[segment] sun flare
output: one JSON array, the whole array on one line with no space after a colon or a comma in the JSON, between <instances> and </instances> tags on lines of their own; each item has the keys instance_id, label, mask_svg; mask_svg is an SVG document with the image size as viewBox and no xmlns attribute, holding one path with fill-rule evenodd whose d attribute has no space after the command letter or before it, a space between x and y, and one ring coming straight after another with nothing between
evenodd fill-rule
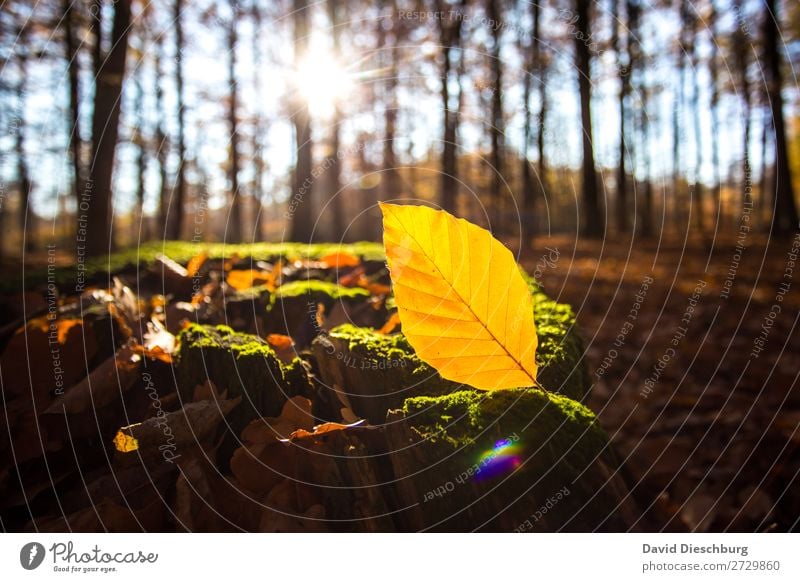
<instances>
[{"instance_id":1,"label":"sun flare","mask_svg":"<svg viewBox=\"0 0 800 582\"><path fill-rule=\"evenodd\" d=\"M308 105L312 115L316 116L329 117L333 114L336 105L353 90L353 78L331 52L323 49L313 48L300 63L295 71L294 80L296 89Z\"/></svg>"}]
</instances>

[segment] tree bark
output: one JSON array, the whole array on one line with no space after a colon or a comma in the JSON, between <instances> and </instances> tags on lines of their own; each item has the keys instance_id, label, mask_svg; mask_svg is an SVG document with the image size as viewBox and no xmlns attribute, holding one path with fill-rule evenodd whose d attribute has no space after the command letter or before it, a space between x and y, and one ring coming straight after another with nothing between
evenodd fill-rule
<instances>
[{"instance_id":1,"label":"tree bark","mask_svg":"<svg viewBox=\"0 0 800 582\"><path fill-rule=\"evenodd\" d=\"M385 87L385 95L383 160L384 178L382 196L382 200L391 200L397 198L400 194L400 177L397 170L397 164L395 150L395 143L398 107L397 99L398 75L398 45L400 40L402 21L393 19L391 32L393 37L391 43L387 48L389 64ZM396 13L397 1L392 0L391 5L392 11Z\"/></svg>"},{"instance_id":2,"label":"tree bark","mask_svg":"<svg viewBox=\"0 0 800 582\"><path fill-rule=\"evenodd\" d=\"M238 7L236 0L231 0L230 5L232 13L228 33L228 80L229 84L228 115L230 150L230 156L228 178L231 200L231 208L225 238L227 242L240 243L243 239L243 222L241 202L242 197L239 191L239 175L240 167L238 127L238 90L236 72L236 54L238 39L237 27Z\"/></svg>"},{"instance_id":3,"label":"tree bark","mask_svg":"<svg viewBox=\"0 0 800 582\"><path fill-rule=\"evenodd\" d=\"M98 69L92 127L93 153L90 171L91 191L86 193L90 197L86 223L87 255L96 256L109 252L112 246L113 229L111 208L112 196L112 181L119 126L122 90L126 67L126 61L131 15L130 0L118 0L114 5L114 12L111 37L111 46L109 52L102 61Z\"/></svg>"},{"instance_id":4,"label":"tree bark","mask_svg":"<svg viewBox=\"0 0 800 582\"><path fill-rule=\"evenodd\" d=\"M166 124L164 102L164 95L162 82L163 76L162 66L163 46L162 35L157 35L156 41L155 64L155 98L158 121L156 131L156 158L158 163L160 187L159 192L158 226L160 238L164 240L168 239L167 225L170 203L168 185L167 158L169 146L166 130Z\"/></svg>"},{"instance_id":5,"label":"tree bark","mask_svg":"<svg viewBox=\"0 0 800 582\"><path fill-rule=\"evenodd\" d=\"M453 66L451 51L455 48L460 48L463 10L466 6L466 0L462 0L456 5L459 9L457 17L438 18L443 60L441 75L441 100L443 112L443 144L441 168L441 206L448 212L455 213L458 188L457 145L457 134L460 110L453 111L450 107L451 97L449 87L450 78L452 74ZM440 1L438 5L441 11L450 14L449 7ZM456 69L457 82L460 87L460 70Z\"/></svg>"},{"instance_id":6,"label":"tree bark","mask_svg":"<svg viewBox=\"0 0 800 582\"><path fill-rule=\"evenodd\" d=\"M175 0L173 17L175 29L175 52L176 56L175 73L176 100L177 110L178 132L177 138L178 162L174 192L171 198L169 221L167 228L167 238L180 241L184 222L186 194L185 161L186 152L185 143L185 126L184 77L182 52L184 47L183 18L183 0Z\"/></svg>"},{"instance_id":7,"label":"tree bark","mask_svg":"<svg viewBox=\"0 0 800 582\"><path fill-rule=\"evenodd\" d=\"M340 104L335 101L333 115L331 123L330 146L329 155L326 161L327 171L327 178L326 182L330 204L332 224L332 240L338 240L343 236L346 226L346 221L341 187L341 161L338 157L341 142L340 133L342 118ZM341 30L339 16L340 9L338 0L328 0L327 5L332 30L333 50L335 58L339 58L341 47ZM380 19L377 26L381 26Z\"/></svg>"},{"instance_id":8,"label":"tree bark","mask_svg":"<svg viewBox=\"0 0 800 582\"><path fill-rule=\"evenodd\" d=\"M619 134L619 159L616 178L617 192L616 209L617 227L620 233L628 232L629 228L628 221L628 208L626 160L627 153L626 130L627 114L625 102L630 92L631 59L630 54L631 43L630 32L626 35L627 43L627 66L623 56L623 33L622 12L623 0L617 0L617 6L616 23L614 33L614 44L617 57L618 74L620 85L618 105L620 119ZM628 23L630 27L630 10L633 4L628 0Z\"/></svg>"},{"instance_id":9,"label":"tree bark","mask_svg":"<svg viewBox=\"0 0 800 582\"><path fill-rule=\"evenodd\" d=\"M69 146L73 175L73 195L77 204L79 204L83 181L82 158L82 141L80 131L79 86L79 64L74 32L75 18L72 0L63 0L64 37L65 41L65 55L68 62L67 64L69 83Z\"/></svg>"},{"instance_id":10,"label":"tree bark","mask_svg":"<svg viewBox=\"0 0 800 582\"><path fill-rule=\"evenodd\" d=\"M492 228L496 233L504 232L506 225L506 216L504 200L505 181L504 175L504 126L502 97L503 93L503 82L502 75L503 65L500 60L502 26L491 26L491 32L492 44L490 54L491 86L492 93L491 106L491 123L490 134L491 140L492 182L492 191L491 196L494 218ZM487 15L491 22L501 23L501 16L498 4L499 0L487 0Z\"/></svg>"},{"instance_id":11,"label":"tree bark","mask_svg":"<svg viewBox=\"0 0 800 582\"><path fill-rule=\"evenodd\" d=\"M26 121L26 84L28 72L27 64L28 38L29 29L26 22L20 29L17 42L20 48L18 56L19 80L16 86L16 103L18 107L16 125L14 136L14 147L17 164L17 173L19 196L19 212L18 219L20 231L23 238L25 250L32 250L35 246L35 228L33 222L33 213L31 205L31 197L32 185L27 161L25 141Z\"/></svg>"},{"instance_id":12,"label":"tree bark","mask_svg":"<svg viewBox=\"0 0 800 582\"><path fill-rule=\"evenodd\" d=\"M775 155L770 187L773 197L773 209L770 232L775 235L785 235L798 231L798 216L788 155L782 91L783 86L781 54L777 43L780 33L776 0L766 0L763 21L764 30L763 35L766 82L774 131Z\"/></svg>"},{"instance_id":13,"label":"tree bark","mask_svg":"<svg viewBox=\"0 0 800 582\"><path fill-rule=\"evenodd\" d=\"M311 131L311 121L308 106L301 95L297 95L292 117L296 143L296 162L292 182L292 195L287 213L290 220L289 240L297 242L311 242L313 227L312 200L313 174L313 145ZM308 37L310 29L309 0L294 0L294 38L295 66L306 55L308 47Z\"/></svg>"},{"instance_id":14,"label":"tree bark","mask_svg":"<svg viewBox=\"0 0 800 582\"><path fill-rule=\"evenodd\" d=\"M265 169L263 154L263 142L264 124L262 104L263 100L262 65L262 52L260 46L262 38L262 6L257 2L253 2L252 13L254 32L252 40L253 64L253 85L255 101L257 105L254 114L253 154L254 158L253 207L254 214L253 233L254 240L258 242L265 240L264 219L263 213L264 203L264 190L263 177Z\"/></svg>"},{"instance_id":15,"label":"tree bark","mask_svg":"<svg viewBox=\"0 0 800 582\"><path fill-rule=\"evenodd\" d=\"M578 34L575 35L576 65L580 96L581 117L583 137L582 141L583 159L582 165L583 217L583 235L590 237L602 237L605 233L605 220L600 207L596 169L594 160L591 113L591 53L589 47L591 31L590 17L591 7L591 0L575 0Z\"/></svg>"}]
</instances>

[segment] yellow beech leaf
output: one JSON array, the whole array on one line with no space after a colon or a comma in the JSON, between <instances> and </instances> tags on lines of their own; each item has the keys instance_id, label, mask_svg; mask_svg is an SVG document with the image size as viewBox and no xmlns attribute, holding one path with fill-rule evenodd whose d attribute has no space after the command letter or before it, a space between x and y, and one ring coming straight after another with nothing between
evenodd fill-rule
<instances>
[{"instance_id":1,"label":"yellow beech leaf","mask_svg":"<svg viewBox=\"0 0 800 582\"><path fill-rule=\"evenodd\" d=\"M419 357L437 370L444 378L485 390L532 386L536 384L537 368L535 358L537 339L533 316L533 304L529 289L511 252L484 229L444 212L421 206L381 204L384 226L384 244L403 332Z\"/></svg>"}]
</instances>

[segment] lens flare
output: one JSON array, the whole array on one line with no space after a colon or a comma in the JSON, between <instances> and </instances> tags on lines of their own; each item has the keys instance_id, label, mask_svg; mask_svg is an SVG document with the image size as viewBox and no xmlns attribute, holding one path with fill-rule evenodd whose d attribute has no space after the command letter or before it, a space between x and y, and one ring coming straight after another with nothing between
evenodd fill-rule
<instances>
[{"instance_id":1,"label":"lens flare","mask_svg":"<svg viewBox=\"0 0 800 582\"><path fill-rule=\"evenodd\" d=\"M496 442L494 447L481 454L477 463L476 462L477 470L475 476L476 480L482 480L509 473L518 468L522 462L521 454L523 449L518 436L514 436Z\"/></svg>"}]
</instances>

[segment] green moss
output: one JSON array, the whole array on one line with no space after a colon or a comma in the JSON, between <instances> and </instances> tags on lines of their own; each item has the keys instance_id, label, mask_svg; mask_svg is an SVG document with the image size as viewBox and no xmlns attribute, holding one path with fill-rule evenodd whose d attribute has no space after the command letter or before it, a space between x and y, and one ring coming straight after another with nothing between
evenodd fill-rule
<instances>
[{"instance_id":1,"label":"green moss","mask_svg":"<svg viewBox=\"0 0 800 582\"><path fill-rule=\"evenodd\" d=\"M333 301L341 299L352 299L365 298L369 297L369 292L365 289L358 287L351 288L342 286L331 282L316 280L300 280L287 283L279 287L276 291L274 296L276 300L309 296L314 300L320 302Z\"/></svg>"},{"instance_id":2,"label":"green moss","mask_svg":"<svg viewBox=\"0 0 800 582\"><path fill-rule=\"evenodd\" d=\"M589 391L591 384L583 358L584 346L577 327L574 311L569 305L556 303L533 285L534 319L537 329L538 348L537 346L538 381L547 390L564 394L578 400L583 399Z\"/></svg>"},{"instance_id":3,"label":"green moss","mask_svg":"<svg viewBox=\"0 0 800 582\"><path fill-rule=\"evenodd\" d=\"M240 257L273 262L278 260L315 259L337 252L345 252L357 256L366 261L385 261L383 247L380 243L360 242L349 244L335 244L267 243L238 244L216 243L194 243L182 241L153 241L122 251L105 256L87 259L84 265L84 275L87 282L137 265L146 266L154 262L158 255L162 254L182 264L186 264L191 258L202 252L207 252L211 259L229 258L235 255ZM55 284L67 288L75 285L77 274L75 265L56 268L53 273ZM48 282L48 273L46 268L27 270L25 278L25 288L31 288ZM23 281L19 278L10 278L0 282L0 291L7 293L21 290Z\"/></svg>"},{"instance_id":4,"label":"green moss","mask_svg":"<svg viewBox=\"0 0 800 582\"><path fill-rule=\"evenodd\" d=\"M546 436L566 422L573 429L592 432L597 438L604 439L603 432L596 426L594 414L579 403L567 397L533 388L522 389L490 391L465 390L441 396L423 396L406 399L402 409L404 416L409 419L421 437L434 441L443 440L457 447L473 444L475 435L490 427L493 423L502 421L503 425L520 429L534 423L537 430Z\"/></svg>"},{"instance_id":5,"label":"green moss","mask_svg":"<svg viewBox=\"0 0 800 582\"><path fill-rule=\"evenodd\" d=\"M413 439L392 442L395 478L414 491L407 494L420 500L414 527L438 531L463 531L475 528L488 531L511 531L518 528L535 531L613 529L621 527L613 511L619 501L618 483L607 483L616 463L608 448L608 440L591 411L570 398L533 388L483 392L463 391L436 397L423 396L407 399L401 409L391 412L388 421L404 421ZM551 506L535 520L533 515L549 501Z\"/></svg>"},{"instance_id":6,"label":"green moss","mask_svg":"<svg viewBox=\"0 0 800 582\"><path fill-rule=\"evenodd\" d=\"M282 364L271 347L257 336L236 332L225 325L211 326L192 324L180 333L176 367L179 392L184 401L189 401L196 386L210 379L220 392L227 391L228 398L243 397L243 402L232 414L229 419L236 429L242 428L247 421L258 416L277 416L287 398L299 394L309 394L310 387L302 364L297 359L289 366Z\"/></svg>"}]
</instances>

